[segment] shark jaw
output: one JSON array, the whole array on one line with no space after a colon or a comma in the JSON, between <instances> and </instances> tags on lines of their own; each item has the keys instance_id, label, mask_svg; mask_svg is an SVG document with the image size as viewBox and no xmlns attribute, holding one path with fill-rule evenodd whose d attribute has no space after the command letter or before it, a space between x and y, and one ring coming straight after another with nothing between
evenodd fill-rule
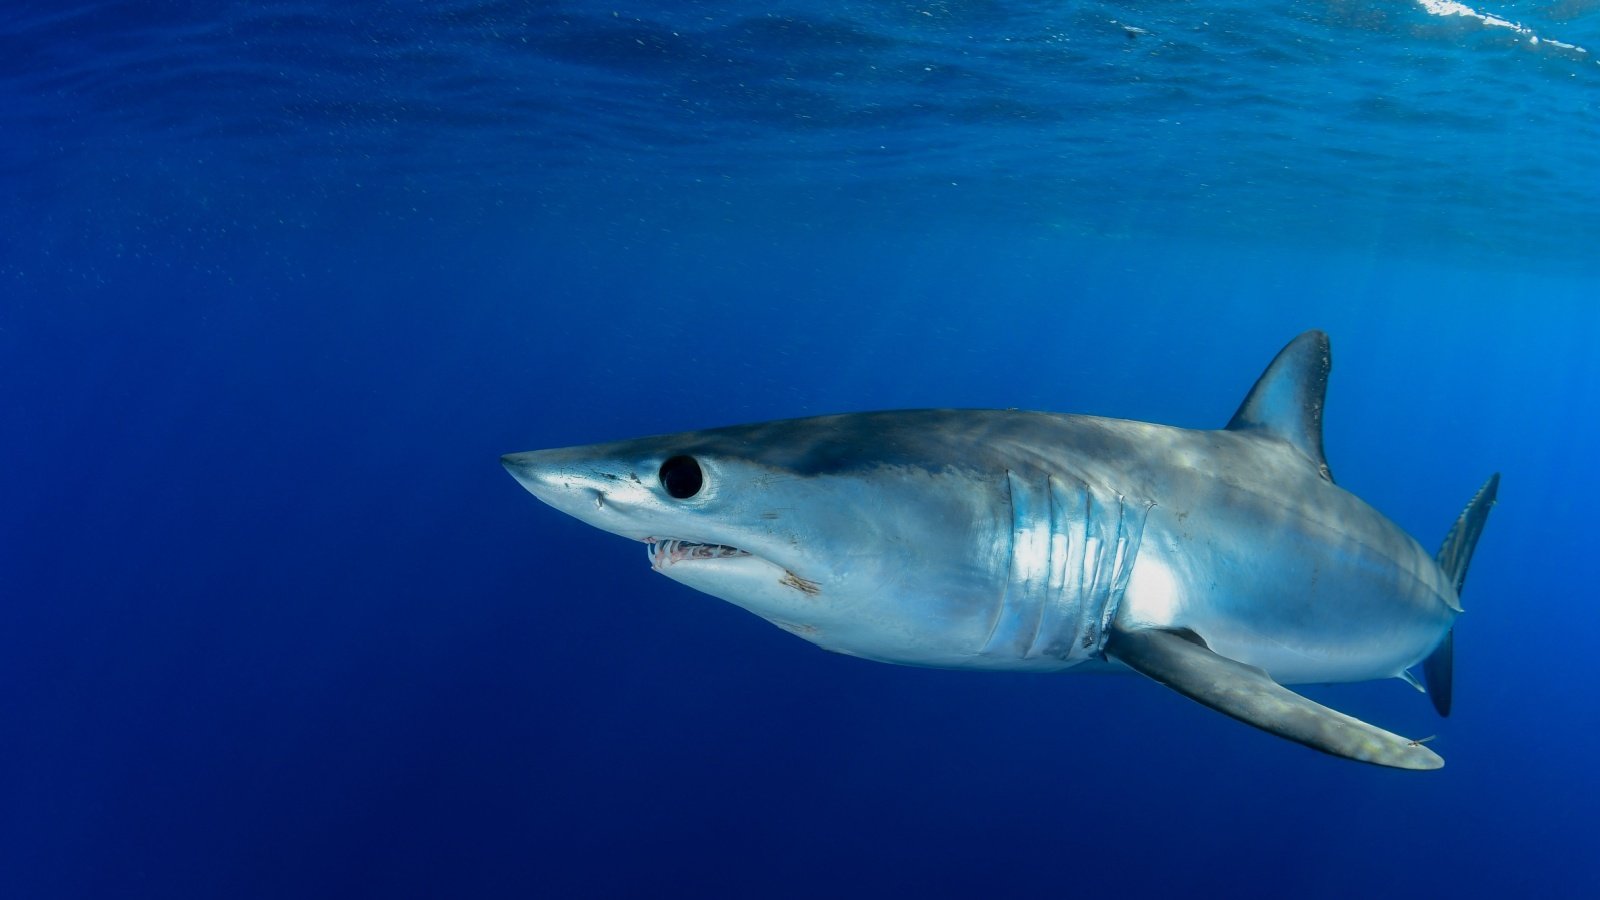
<instances>
[{"instance_id":1,"label":"shark jaw","mask_svg":"<svg viewBox=\"0 0 1600 900\"><path fill-rule=\"evenodd\" d=\"M670 566L685 562L735 559L753 556L748 552L735 547L719 544L700 543L676 539L663 539L651 537L645 539L648 558L652 568L660 573Z\"/></svg>"},{"instance_id":2,"label":"shark jaw","mask_svg":"<svg viewBox=\"0 0 1600 900\"><path fill-rule=\"evenodd\" d=\"M813 598L821 593L821 586L776 563L739 548L721 544L711 544L672 539L646 538L647 554L652 569L698 590L743 606L737 598L757 593L774 584Z\"/></svg>"}]
</instances>

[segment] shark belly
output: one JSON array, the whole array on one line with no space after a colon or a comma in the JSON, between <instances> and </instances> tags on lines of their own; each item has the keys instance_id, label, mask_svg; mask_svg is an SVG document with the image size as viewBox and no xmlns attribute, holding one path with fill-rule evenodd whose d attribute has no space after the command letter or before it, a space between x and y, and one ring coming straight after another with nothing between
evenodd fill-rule
<instances>
[{"instance_id":1,"label":"shark belly","mask_svg":"<svg viewBox=\"0 0 1600 900\"><path fill-rule=\"evenodd\" d=\"M1289 494L1261 494L1224 481L1192 481L1152 511L1144 543L1119 611L1119 625L1191 631L1219 655L1265 670L1277 683L1342 682L1398 677L1429 654L1449 630L1457 614L1447 599L1454 594L1431 559L1413 539L1357 498L1331 484L1307 480Z\"/></svg>"}]
</instances>

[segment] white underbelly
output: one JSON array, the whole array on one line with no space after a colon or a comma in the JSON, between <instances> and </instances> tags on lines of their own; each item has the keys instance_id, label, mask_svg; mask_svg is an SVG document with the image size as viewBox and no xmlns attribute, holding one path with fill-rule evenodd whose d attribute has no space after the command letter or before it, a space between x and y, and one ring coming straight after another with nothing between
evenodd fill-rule
<instances>
[{"instance_id":1,"label":"white underbelly","mask_svg":"<svg viewBox=\"0 0 1600 900\"><path fill-rule=\"evenodd\" d=\"M1425 657L1449 627L1451 616L1441 607L1438 615L1424 615L1402 599L1379 598L1337 606L1325 603L1309 609L1295 596L1252 595L1248 589L1220 590L1213 580L1186 578L1181 569L1149 557L1137 564L1117 617L1118 627L1186 629L1198 635L1214 653L1264 670L1281 684L1362 681L1395 677Z\"/></svg>"}]
</instances>

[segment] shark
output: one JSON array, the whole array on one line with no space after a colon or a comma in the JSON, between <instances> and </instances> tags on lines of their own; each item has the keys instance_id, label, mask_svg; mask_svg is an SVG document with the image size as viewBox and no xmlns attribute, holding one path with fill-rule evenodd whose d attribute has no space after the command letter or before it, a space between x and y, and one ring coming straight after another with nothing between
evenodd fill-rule
<instances>
[{"instance_id":1,"label":"shark","mask_svg":"<svg viewBox=\"0 0 1600 900\"><path fill-rule=\"evenodd\" d=\"M1203 430L1103 417L1010 410L900 410L800 418L505 455L501 463L533 496L590 525L646 544L650 567L676 582L729 602L826 650L887 663L956 669L1046 672L1132 671L1266 732L1335 756L1397 769L1437 770L1444 762L1430 747L1310 700L1290 685L1400 679L1427 693L1441 717L1451 711L1454 633L1467 568L1498 491L1498 472L1481 485L1433 555L1384 515L1335 483L1323 452L1323 412L1332 355L1326 334L1309 330L1281 349L1223 429Z\"/></svg>"}]
</instances>

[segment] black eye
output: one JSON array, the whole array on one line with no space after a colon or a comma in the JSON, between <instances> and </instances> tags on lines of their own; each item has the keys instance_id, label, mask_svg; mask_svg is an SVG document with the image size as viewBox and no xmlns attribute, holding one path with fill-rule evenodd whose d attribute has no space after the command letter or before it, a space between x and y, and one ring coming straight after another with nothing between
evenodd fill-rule
<instances>
[{"instance_id":1,"label":"black eye","mask_svg":"<svg viewBox=\"0 0 1600 900\"><path fill-rule=\"evenodd\" d=\"M660 466L659 479L663 487L671 498L682 500L693 497L702 489L704 478L701 467L692 456L680 455L668 459Z\"/></svg>"}]
</instances>

